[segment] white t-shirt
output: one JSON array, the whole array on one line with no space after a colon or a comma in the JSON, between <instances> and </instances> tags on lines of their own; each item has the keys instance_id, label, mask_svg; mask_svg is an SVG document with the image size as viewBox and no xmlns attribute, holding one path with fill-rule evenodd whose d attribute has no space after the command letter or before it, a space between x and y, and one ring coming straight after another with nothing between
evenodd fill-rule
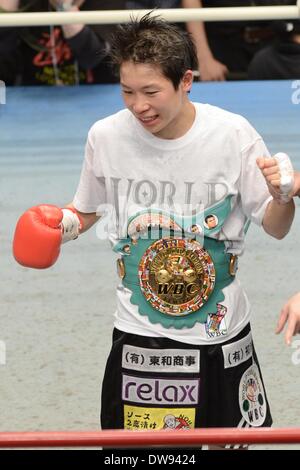
<instances>
[{"instance_id":1,"label":"white t-shirt","mask_svg":"<svg viewBox=\"0 0 300 470\"><path fill-rule=\"evenodd\" d=\"M244 227L248 220L261 224L267 205L271 199L266 183L256 164L256 158L260 156L268 157L269 153L261 137L243 117L207 104L194 103L196 114L193 125L185 135L173 140L161 139L146 131L129 110L123 110L95 123L89 131L84 162L79 184L73 203L76 209L85 213L97 212L101 214L113 207L117 224L108 222L108 217L103 217L103 231L108 229L110 241L113 245L126 236L128 216L133 215L136 208L164 208L171 206L177 209L185 204L195 207L209 208L230 196L231 212L221 229L214 233L213 237L225 241L227 252L240 255L243 251ZM167 328L159 323L152 324L147 316L139 313L137 306L130 303L131 291L120 284L117 289L117 310L115 314L115 326L122 331L147 336L161 336L192 344L207 344L224 342L239 333L249 320L250 306L245 293L237 278L222 291L226 299L222 302L223 316L216 322L209 316L206 324L198 323L189 328Z\"/></svg>"}]
</instances>

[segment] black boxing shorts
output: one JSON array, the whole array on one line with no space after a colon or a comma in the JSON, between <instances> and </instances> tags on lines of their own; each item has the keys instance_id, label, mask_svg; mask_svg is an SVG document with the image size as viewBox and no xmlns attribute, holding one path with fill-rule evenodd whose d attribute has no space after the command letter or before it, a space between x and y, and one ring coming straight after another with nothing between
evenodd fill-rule
<instances>
[{"instance_id":1,"label":"black boxing shorts","mask_svg":"<svg viewBox=\"0 0 300 470\"><path fill-rule=\"evenodd\" d=\"M101 422L102 429L154 430L159 429L184 429L214 427L250 427L271 426L272 422L269 406L256 354L253 345L249 323L237 336L221 344L207 345L192 345L160 337L147 337L126 333L115 329L113 333L113 344L107 363L102 387Z\"/></svg>"}]
</instances>

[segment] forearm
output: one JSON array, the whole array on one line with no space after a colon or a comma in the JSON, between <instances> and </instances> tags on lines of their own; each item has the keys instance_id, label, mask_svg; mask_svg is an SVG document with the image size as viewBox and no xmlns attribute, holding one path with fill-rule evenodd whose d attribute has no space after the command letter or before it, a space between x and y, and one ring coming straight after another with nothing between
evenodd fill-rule
<instances>
[{"instance_id":1,"label":"forearm","mask_svg":"<svg viewBox=\"0 0 300 470\"><path fill-rule=\"evenodd\" d=\"M294 191L293 195L295 196L299 196L300 198L300 172L296 171L294 173Z\"/></svg>"},{"instance_id":2,"label":"forearm","mask_svg":"<svg viewBox=\"0 0 300 470\"><path fill-rule=\"evenodd\" d=\"M192 36L196 45L197 53L198 58L199 62L213 56L210 48L208 42L204 24L201 20L196 22L187 22L187 29ZM182 6L185 8L202 8L202 0L182 0Z\"/></svg>"},{"instance_id":3,"label":"forearm","mask_svg":"<svg viewBox=\"0 0 300 470\"><path fill-rule=\"evenodd\" d=\"M82 224L82 226L80 229L80 234L85 232L86 231L90 228L99 220L100 216L97 216L96 213L85 213L81 212L74 208L73 204L71 203L67 205L64 207L74 210L78 215Z\"/></svg>"},{"instance_id":4,"label":"forearm","mask_svg":"<svg viewBox=\"0 0 300 470\"><path fill-rule=\"evenodd\" d=\"M68 25L63 25L62 28L65 38L68 39L73 37L82 31L84 27L84 24L66 24ZM78 7L76 6L71 6L69 10L67 11L78 12L80 11Z\"/></svg>"},{"instance_id":5,"label":"forearm","mask_svg":"<svg viewBox=\"0 0 300 470\"><path fill-rule=\"evenodd\" d=\"M67 41L72 51L75 58L77 59L80 66L86 69L92 68L98 65L104 58L107 54L105 41L98 37L96 33L89 26L85 26L82 31L81 31L73 37L68 38Z\"/></svg>"},{"instance_id":6,"label":"forearm","mask_svg":"<svg viewBox=\"0 0 300 470\"><path fill-rule=\"evenodd\" d=\"M287 326L285 333L285 341L287 345L291 345L292 336L300 332L300 292L289 299L282 309L279 317L277 326L276 330L276 334L281 333L285 325Z\"/></svg>"},{"instance_id":7,"label":"forearm","mask_svg":"<svg viewBox=\"0 0 300 470\"><path fill-rule=\"evenodd\" d=\"M294 217L295 210L295 206L293 200L285 204L281 204L273 199L268 205L263 219L263 227L265 232L277 239L281 239L285 237L289 231L293 221Z\"/></svg>"},{"instance_id":8,"label":"forearm","mask_svg":"<svg viewBox=\"0 0 300 470\"><path fill-rule=\"evenodd\" d=\"M8 11L17 11L19 7L19 0L0 0L0 8L5 10Z\"/></svg>"}]
</instances>

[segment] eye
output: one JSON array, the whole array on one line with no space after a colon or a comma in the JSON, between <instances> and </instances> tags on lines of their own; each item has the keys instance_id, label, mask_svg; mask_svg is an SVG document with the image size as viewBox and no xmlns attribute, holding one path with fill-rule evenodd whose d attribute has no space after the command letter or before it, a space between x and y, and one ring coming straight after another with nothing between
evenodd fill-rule
<instances>
[{"instance_id":1,"label":"eye","mask_svg":"<svg viewBox=\"0 0 300 470\"><path fill-rule=\"evenodd\" d=\"M155 93L158 93L158 91L157 91L149 91L145 93L150 96L157 94Z\"/></svg>"},{"instance_id":2,"label":"eye","mask_svg":"<svg viewBox=\"0 0 300 470\"><path fill-rule=\"evenodd\" d=\"M126 90L122 90L122 93L129 95L132 94L132 91Z\"/></svg>"}]
</instances>

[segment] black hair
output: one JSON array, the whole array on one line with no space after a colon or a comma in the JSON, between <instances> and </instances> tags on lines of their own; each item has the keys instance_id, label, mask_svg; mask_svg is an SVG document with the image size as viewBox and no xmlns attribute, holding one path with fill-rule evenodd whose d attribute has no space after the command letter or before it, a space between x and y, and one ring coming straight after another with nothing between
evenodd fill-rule
<instances>
[{"instance_id":1,"label":"black hair","mask_svg":"<svg viewBox=\"0 0 300 470\"><path fill-rule=\"evenodd\" d=\"M130 22L123 25L119 25L111 40L111 49L110 54L112 63L120 69L121 64L128 61L138 64L152 64L158 66L161 70L164 76L172 82L175 89L178 89L179 84L187 70L198 70L198 63L196 49L192 40L190 34L174 25L167 22L158 16L153 16L153 11L143 16L142 19L132 18Z\"/></svg>"}]
</instances>

